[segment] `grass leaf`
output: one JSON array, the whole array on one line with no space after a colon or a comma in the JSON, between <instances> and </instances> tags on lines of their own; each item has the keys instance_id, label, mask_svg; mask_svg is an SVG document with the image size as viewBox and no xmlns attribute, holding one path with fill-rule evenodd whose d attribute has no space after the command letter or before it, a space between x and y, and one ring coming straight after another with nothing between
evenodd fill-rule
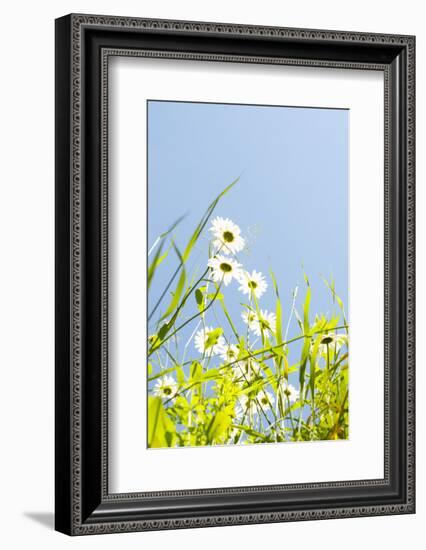
<instances>
[{"instance_id":1,"label":"grass leaf","mask_svg":"<svg viewBox=\"0 0 426 550\"><path fill-rule=\"evenodd\" d=\"M276 296L276 323L275 338L277 345L281 345L283 341L282 324L282 308L279 293L277 282L274 274L271 269L270 273L274 288ZM281 372L283 359L282 356L278 360L278 367ZM279 348L280 353L278 354L280 355L284 353L284 350L281 348ZM287 375L288 378L288 372Z\"/></svg>"},{"instance_id":2,"label":"grass leaf","mask_svg":"<svg viewBox=\"0 0 426 550\"><path fill-rule=\"evenodd\" d=\"M161 253L163 248L164 242L165 241L162 241L155 255L153 260L150 265L148 269L148 274L147 279L148 289L149 289L156 270L157 268L167 256L169 252L169 248L162 256Z\"/></svg>"},{"instance_id":3,"label":"grass leaf","mask_svg":"<svg viewBox=\"0 0 426 550\"><path fill-rule=\"evenodd\" d=\"M160 397L149 397L148 402L148 447L153 448L170 447L174 444L176 433L173 423L169 418L164 408L164 406Z\"/></svg>"},{"instance_id":4,"label":"grass leaf","mask_svg":"<svg viewBox=\"0 0 426 550\"><path fill-rule=\"evenodd\" d=\"M222 411L218 411L213 417L208 427L207 432L207 440L209 444L210 444L218 440L230 426L232 420L230 416Z\"/></svg>"},{"instance_id":5,"label":"grass leaf","mask_svg":"<svg viewBox=\"0 0 426 550\"><path fill-rule=\"evenodd\" d=\"M163 315L161 316L160 321L166 318L173 312L174 312L178 305L184 289L186 280L186 270L183 268L174 292L172 293L172 297L168 307ZM174 249L178 252L177 247Z\"/></svg>"},{"instance_id":6,"label":"grass leaf","mask_svg":"<svg viewBox=\"0 0 426 550\"><path fill-rule=\"evenodd\" d=\"M193 248L198 240L204 228L217 205L220 199L239 181L239 176L219 194L212 202L207 209L205 213L202 217L200 221L197 225L188 242L184 250L182 257L183 262L185 263L189 257Z\"/></svg>"},{"instance_id":7,"label":"grass leaf","mask_svg":"<svg viewBox=\"0 0 426 550\"><path fill-rule=\"evenodd\" d=\"M220 327L217 328L208 332L206 341L205 342L205 348L206 350L212 347L217 343L218 339L223 333L223 329Z\"/></svg>"}]
</instances>

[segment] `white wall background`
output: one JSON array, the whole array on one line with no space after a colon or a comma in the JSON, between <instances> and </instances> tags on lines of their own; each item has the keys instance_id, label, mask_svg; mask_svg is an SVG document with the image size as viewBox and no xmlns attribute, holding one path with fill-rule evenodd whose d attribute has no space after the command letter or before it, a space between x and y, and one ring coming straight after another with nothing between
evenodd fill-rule
<instances>
[{"instance_id":1,"label":"white wall background","mask_svg":"<svg viewBox=\"0 0 426 550\"><path fill-rule=\"evenodd\" d=\"M358 549L361 544L389 549L398 549L424 539L424 524L426 520L426 489L424 468L426 444L425 425L426 401L421 397L426 380L421 351L418 355L418 515L312 522L89 537L72 539L53 531L53 451L54 235L53 165L54 127L54 18L70 12L95 13L348 30L417 34L417 137L418 165L417 169L418 241L418 331L420 345L426 330L425 265L425 162L422 153L425 149L426 43L424 4L421 0L360 0L349 2L338 0L301 0L297 2L236 0L218 0L208 3L197 0L146 0L142 2L126 0L104 0L33 2L27 1L4 4L2 11L0 110L1 145L0 246L1 253L0 288L0 435L1 439L0 470L0 544L7 549L30 548L59 549L72 546L76 548L132 548L147 547L183 549L242 546L246 549L259 548L269 543L277 548Z\"/></svg>"}]
</instances>

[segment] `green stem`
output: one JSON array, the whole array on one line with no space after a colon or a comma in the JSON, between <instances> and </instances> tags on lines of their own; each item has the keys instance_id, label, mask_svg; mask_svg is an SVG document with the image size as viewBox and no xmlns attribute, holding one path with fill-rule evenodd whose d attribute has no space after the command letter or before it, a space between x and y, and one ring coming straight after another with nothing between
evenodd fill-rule
<instances>
[{"instance_id":1,"label":"green stem","mask_svg":"<svg viewBox=\"0 0 426 550\"><path fill-rule=\"evenodd\" d=\"M220 289L220 284L218 289L210 303L202 310L190 318L182 324L163 340L161 342L158 346L154 347L151 348L148 353L148 357L157 349L163 346L165 342L166 342L172 337L176 334L182 329L195 319L200 316L208 310L214 302L218 294ZM155 341L153 345L155 346Z\"/></svg>"},{"instance_id":2,"label":"green stem","mask_svg":"<svg viewBox=\"0 0 426 550\"><path fill-rule=\"evenodd\" d=\"M182 268L183 267L183 263L181 263L176 269L172 276L158 300L153 309L148 316L148 321L150 321L155 312L158 308L163 299L170 287L179 272Z\"/></svg>"},{"instance_id":3,"label":"green stem","mask_svg":"<svg viewBox=\"0 0 426 550\"><path fill-rule=\"evenodd\" d=\"M344 409L348 396L348 390L347 388L344 399L340 408L339 415L337 420L335 424L332 429L328 432L327 436L327 440L331 434L336 430L340 423L343 415L344 413Z\"/></svg>"},{"instance_id":4,"label":"green stem","mask_svg":"<svg viewBox=\"0 0 426 550\"><path fill-rule=\"evenodd\" d=\"M293 431L293 435L295 436L296 430L292 413L290 400L288 395L286 395L287 403L287 405L289 408L290 421L292 426Z\"/></svg>"},{"instance_id":5,"label":"green stem","mask_svg":"<svg viewBox=\"0 0 426 550\"><path fill-rule=\"evenodd\" d=\"M236 363L240 361L244 361L248 359L256 357L263 353L270 352L274 350L304 338L311 338L316 334L320 334L327 331L327 329L323 329L314 332L311 334L304 334L293 338L279 344L250 353L234 361L228 363L222 366L221 369L231 366ZM346 328L346 325L341 325L335 329Z\"/></svg>"}]
</instances>

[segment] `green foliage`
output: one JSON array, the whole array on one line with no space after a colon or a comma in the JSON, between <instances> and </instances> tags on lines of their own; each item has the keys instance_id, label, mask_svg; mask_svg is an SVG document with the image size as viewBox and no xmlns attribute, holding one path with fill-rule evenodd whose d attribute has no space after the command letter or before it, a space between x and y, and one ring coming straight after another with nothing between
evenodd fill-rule
<instances>
[{"instance_id":1,"label":"green foliage","mask_svg":"<svg viewBox=\"0 0 426 550\"><path fill-rule=\"evenodd\" d=\"M207 429L207 443L211 444L215 442L221 442L221 439L224 435L228 429L231 423L232 419L231 415L223 411L218 411L212 418Z\"/></svg>"},{"instance_id":2,"label":"green foliage","mask_svg":"<svg viewBox=\"0 0 426 550\"><path fill-rule=\"evenodd\" d=\"M176 439L176 431L175 426L169 417L162 402L161 398L157 397L148 397L148 447L173 447Z\"/></svg>"},{"instance_id":3,"label":"green foliage","mask_svg":"<svg viewBox=\"0 0 426 550\"><path fill-rule=\"evenodd\" d=\"M236 184L236 180L214 199L195 227L181 253L175 243L173 233L180 220L158 238L150 250L155 252L148 269L148 288L152 286L157 271L176 253L177 266L148 319L157 318L151 325L153 332L148 339L148 447L163 447L271 443L275 442L344 439L348 437L349 422L348 329L343 302L337 294L334 280L325 280L334 310L328 315L312 312L312 286L304 273L305 292L296 304L297 287L293 293L293 305L291 311L285 311L277 280L271 270L269 283L273 289L274 307L272 312L265 311L261 299L261 292L255 293L249 286L242 304L246 324L241 328L241 317L233 318L227 306L223 281L212 278L213 267L193 267L188 261L195 247L200 247L200 239L213 212L223 196ZM208 248L209 260L222 254L210 243ZM240 263L236 252L228 249L226 257ZM239 282L244 287L243 271ZM287 336L292 326L292 337Z\"/></svg>"}]
</instances>

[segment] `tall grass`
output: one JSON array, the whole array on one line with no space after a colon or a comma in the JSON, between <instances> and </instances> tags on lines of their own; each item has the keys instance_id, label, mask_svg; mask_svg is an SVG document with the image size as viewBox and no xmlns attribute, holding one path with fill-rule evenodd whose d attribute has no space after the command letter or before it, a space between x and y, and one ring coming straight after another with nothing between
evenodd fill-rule
<instances>
[{"instance_id":1,"label":"tall grass","mask_svg":"<svg viewBox=\"0 0 426 550\"><path fill-rule=\"evenodd\" d=\"M267 276L259 271L246 272L239 257L246 244L238 226L232 220L213 215L221 200L236 184L237 180L223 190L208 207L182 250L178 248L174 236L179 229L180 220L156 239L149 251L148 282L149 292L156 277L168 262L173 262L170 277L149 312L148 367L148 447L193 446L343 439L348 438L348 326L343 303L336 292L334 281L323 280L339 313L327 315L311 311L312 290L308 277L304 274L301 307L297 307L298 289L293 290L290 311L284 311L280 295L279 282L272 271ZM224 288L239 295L241 306L240 315L231 315L225 296ZM207 234L210 240L205 247L205 262L194 267L190 260L195 249L204 243ZM262 296L268 286L273 289L275 306L273 311L264 310ZM297 331L290 337L290 328L294 325Z\"/></svg>"}]
</instances>

